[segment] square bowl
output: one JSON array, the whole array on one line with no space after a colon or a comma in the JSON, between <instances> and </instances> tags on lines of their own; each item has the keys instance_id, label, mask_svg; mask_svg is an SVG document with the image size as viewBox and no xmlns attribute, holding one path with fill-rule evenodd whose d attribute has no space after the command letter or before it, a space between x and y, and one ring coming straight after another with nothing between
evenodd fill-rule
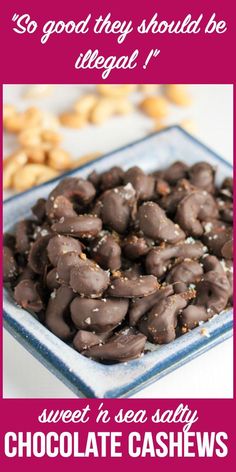
<instances>
[{"instance_id":1,"label":"square bowl","mask_svg":"<svg viewBox=\"0 0 236 472\"><path fill-rule=\"evenodd\" d=\"M207 336L202 336L200 326L173 341L168 345L152 346L152 351L140 358L123 364L107 365L100 364L83 356L58 338L26 311L16 305L8 291L3 289L3 300L4 326L16 339L44 365L68 386L78 397L109 398L127 397L216 345L232 335L233 319L233 309L228 309L204 324L207 329ZM106 170L113 165L119 165L125 168L137 165L149 172L153 170L167 166L176 160L184 160L190 165L200 161L206 161L218 168L217 175L220 181L232 174L232 166L216 154L179 127L173 126L131 144L101 157L65 175L86 177L94 168L99 172ZM61 178L58 178L4 201L4 231L11 231L20 219L29 217L31 208L38 198L47 197L49 193L56 185Z\"/></svg>"}]
</instances>

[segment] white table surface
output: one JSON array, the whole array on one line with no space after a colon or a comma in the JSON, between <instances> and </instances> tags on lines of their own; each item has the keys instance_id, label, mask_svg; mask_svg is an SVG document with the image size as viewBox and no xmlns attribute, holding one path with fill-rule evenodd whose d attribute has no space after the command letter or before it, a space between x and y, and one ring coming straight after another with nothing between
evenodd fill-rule
<instances>
[{"instance_id":1,"label":"white table surface","mask_svg":"<svg viewBox=\"0 0 236 472\"><path fill-rule=\"evenodd\" d=\"M231 338L136 394L132 398L233 398L233 342ZM193 121L196 127L195 135L224 158L232 163L233 157L233 89L231 85L190 85L189 90L193 97L193 106L186 108L179 108L172 106L170 115L167 121L168 124L189 120ZM74 394L60 381L44 367L30 354L8 333L4 329L3 342L3 394L5 398L76 398ZM75 131L62 129L64 138L63 147L72 152L75 158L87 153L95 151L106 152L146 135L153 127L152 121L137 112L124 118L117 117L99 127L89 126L83 130ZM57 112L69 109L73 102L87 86L54 86L51 96L38 100L26 100L23 96L25 86L4 86L4 103L15 103L21 110L34 104L45 110ZM6 156L16 145L16 139L7 137L4 144L4 151ZM137 93L133 100L138 102L140 97Z\"/></svg>"}]
</instances>

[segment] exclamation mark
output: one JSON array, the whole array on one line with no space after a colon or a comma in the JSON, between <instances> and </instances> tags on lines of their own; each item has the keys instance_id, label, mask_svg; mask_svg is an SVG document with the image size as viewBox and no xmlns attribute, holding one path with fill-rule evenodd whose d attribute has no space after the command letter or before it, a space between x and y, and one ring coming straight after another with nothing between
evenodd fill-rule
<instances>
[{"instance_id":1,"label":"exclamation mark","mask_svg":"<svg viewBox=\"0 0 236 472\"><path fill-rule=\"evenodd\" d=\"M149 62L152 56L155 57L157 57L159 55L160 51L159 49L151 49L151 50L148 55L144 65L143 66L144 69L146 69Z\"/></svg>"}]
</instances>

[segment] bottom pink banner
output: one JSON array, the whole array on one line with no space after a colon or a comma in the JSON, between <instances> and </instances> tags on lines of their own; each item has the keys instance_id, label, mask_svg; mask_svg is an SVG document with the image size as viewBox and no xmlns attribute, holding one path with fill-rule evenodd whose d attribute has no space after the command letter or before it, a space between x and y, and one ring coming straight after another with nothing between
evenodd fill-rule
<instances>
[{"instance_id":1,"label":"bottom pink banner","mask_svg":"<svg viewBox=\"0 0 236 472\"><path fill-rule=\"evenodd\" d=\"M214 471L221 470L224 466L228 472L233 469L235 453L235 431L233 419L233 400L100 400L1 400L1 461L4 471L15 470L15 467L23 466L25 470L41 471L43 467L55 466L57 471L65 470L65 467L82 467L84 471L100 467L104 470L132 466L141 471L146 466L156 469L160 465L164 471L173 467L177 470L199 470L200 466L202 472L214 466Z\"/></svg>"}]
</instances>

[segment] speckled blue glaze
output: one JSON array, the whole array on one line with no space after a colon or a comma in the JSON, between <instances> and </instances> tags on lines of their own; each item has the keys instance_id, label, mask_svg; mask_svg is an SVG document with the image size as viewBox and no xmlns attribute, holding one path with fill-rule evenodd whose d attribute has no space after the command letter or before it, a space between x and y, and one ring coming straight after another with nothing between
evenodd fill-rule
<instances>
[{"instance_id":1,"label":"speckled blue glaze","mask_svg":"<svg viewBox=\"0 0 236 472\"><path fill-rule=\"evenodd\" d=\"M15 338L43 364L60 379L79 397L115 398L120 397L127 397L216 345L232 335L233 319L233 309L228 309L203 325L207 328L208 337L200 335L202 327L198 327L167 345L159 346L152 346L153 350L139 359L123 364L104 366L84 357L56 337L27 312L16 306L9 293L4 289L3 303L4 313L4 326ZM218 175L220 180L227 176L232 174L232 166L190 135L177 126L174 126L154 134L99 158L77 170L71 171L66 175L85 176L94 168L99 172L106 170L114 164L127 168L133 165L138 165L147 171L166 166L178 159L182 159L190 165L198 161L205 160L218 167ZM4 231L12 230L17 221L30 215L30 208L38 198L47 196L59 179L54 180L4 201Z\"/></svg>"}]
</instances>

